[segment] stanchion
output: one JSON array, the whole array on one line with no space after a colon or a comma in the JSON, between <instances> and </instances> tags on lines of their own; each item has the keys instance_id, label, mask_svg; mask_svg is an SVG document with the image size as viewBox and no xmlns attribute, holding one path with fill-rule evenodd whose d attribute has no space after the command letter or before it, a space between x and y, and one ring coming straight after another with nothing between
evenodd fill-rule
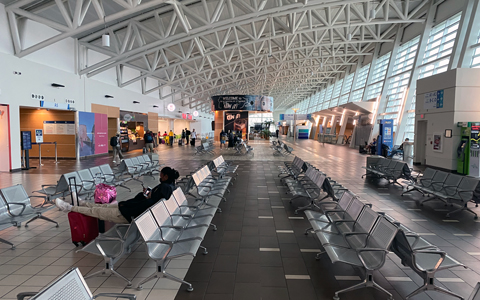
<instances>
[{"instance_id":1,"label":"stanchion","mask_svg":"<svg viewBox=\"0 0 480 300\"><path fill-rule=\"evenodd\" d=\"M41 144L43 143L38 143L39 147L39 166L44 166L41 161Z\"/></svg>"},{"instance_id":2,"label":"stanchion","mask_svg":"<svg viewBox=\"0 0 480 300\"><path fill-rule=\"evenodd\" d=\"M57 142L54 142L55 146L55 160L54 164L58 164L59 163L57 159Z\"/></svg>"}]
</instances>

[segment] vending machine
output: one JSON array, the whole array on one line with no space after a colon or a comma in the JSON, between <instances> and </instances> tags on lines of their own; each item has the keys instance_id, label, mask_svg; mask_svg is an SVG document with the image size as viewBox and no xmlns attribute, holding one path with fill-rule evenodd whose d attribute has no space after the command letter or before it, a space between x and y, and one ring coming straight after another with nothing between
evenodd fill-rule
<instances>
[{"instance_id":1,"label":"vending machine","mask_svg":"<svg viewBox=\"0 0 480 300\"><path fill-rule=\"evenodd\" d=\"M470 149L469 154L470 152L469 163L469 175L472 176L476 176L476 177L480 176L480 143L479 145L480 140L479 136L480 130L480 123L472 123L474 122L468 124L470 124Z\"/></svg>"},{"instance_id":2,"label":"vending machine","mask_svg":"<svg viewBox=\"0 0 480 300\"><path fill-rule=\"evenodd\" d=\"M461 131L460 142L457 148L457 171L459 174L475 176L480 176L480 136L479 138L480 130L480 122L458 122L456 127L461 127Z\"/></svg>"}]
</instances>

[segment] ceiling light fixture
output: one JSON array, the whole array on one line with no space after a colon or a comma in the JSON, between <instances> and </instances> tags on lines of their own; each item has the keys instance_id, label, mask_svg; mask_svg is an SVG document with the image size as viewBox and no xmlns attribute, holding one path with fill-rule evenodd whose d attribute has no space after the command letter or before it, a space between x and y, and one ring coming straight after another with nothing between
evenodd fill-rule
<instances>
[{"instance_id":1,"label":"ceiling light fixture","mask_svg":"<svg viewBox=\"0 0 480 300\"><path fill-rule=\"evenodd\" d=\"M54 87L60 88L63 87L61 88L66 87L64 85L55 83L52 83L51 86Z\"/></svg>"},{"instance_id":2,"label":"ceiling light fixture","mask_svg":"<svg viewBox=\"0 0 480 300\"><path fill-rule=\"evenodd\" d=\"M103 96L106 98L114 98L114 96L108 95Z\"/></svg>"},{"instance_id":3,"label":"ceiling light fixture","mask_svg":"<svg viewBox=\"0 0 480 300\"><path fill-rule=\"evenodd\" d=\"M105 30L103 35L102 36L102 46L105 47L110 47L110 38L109 34L106 33L106 28L105 15L104 18L104 30Z\"/></svg>"},{"instance_id":4,"label":"ceiling light fixture","mask_svg":"<svg viewBox=\"0 0 480 300\"><path fill-rule=\"evenodd\" d=\"M139 104L141 102L134 100L133 103L135 104Z\"/></svg>"}]
</instances>

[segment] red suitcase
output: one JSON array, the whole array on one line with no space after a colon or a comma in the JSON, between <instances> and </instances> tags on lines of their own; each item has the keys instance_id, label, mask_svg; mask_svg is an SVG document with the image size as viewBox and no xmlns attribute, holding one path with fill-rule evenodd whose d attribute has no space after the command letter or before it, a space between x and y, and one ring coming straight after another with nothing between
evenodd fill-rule
<instances>
[{"instance_id":1,"label":"red suitcase","mask_svg":"<svg viewBox=\"0 0 480 300\"><path fill-rule=\"evenodd\" d=\"M75 246L82 244L83 246L87 244L98 236L99 232L98 225L98 221L96 218L88 216L75 212L69 212L68 216L71 232L72 241ZM77 189L76 180L75 176L68 179L71 191L72 205L74 205L74 201L72 187L76 188L75 189L75 193L78 206L79 205ZM71 183L73 178L73 184Z\"/></svg>"}]
</instances>

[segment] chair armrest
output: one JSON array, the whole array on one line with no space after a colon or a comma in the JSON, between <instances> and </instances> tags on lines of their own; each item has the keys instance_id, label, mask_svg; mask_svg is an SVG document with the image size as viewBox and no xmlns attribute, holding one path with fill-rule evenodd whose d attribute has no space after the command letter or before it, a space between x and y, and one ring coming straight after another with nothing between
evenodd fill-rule
<instances>
[{"instance_id":1,"label":"chair armrest","mask_svg":"<svg viewBox=\"0 0 480 300\"><path fill-rule=\"evenodd\" d=\"M95 299L98 297L102 297L119 298L123 298L127 299L134 300L136 299L136 295L132 294L113 293L112 293L99 293L92 298Z\"/></svg>"},{"instance_id":2,"label":"chair armrest","mask_svg":"<svg viewBox=\"0 0 480 300\"><path fill-rule=\"evenodd\" d=\"M439 250L414 250L412 254L412 257L413 263L419 270L426 271L434 271L438 269L443 262L446 256L446 252ZM438 255L440 256L438 260L433 269L430 269L428 270L420 268L416 261L416 254L427 254Z\"/></svg>"},{"instance_id":3,"label":"chair armrest","mask_svg":"<svg viewBox=\"0 0 480 300\"><path fill-rule=\"evenodd\" d=\"M8 214L14 217L21 216L24 211L26 207L27 206L23 203L8 202L7 204L7 208ZM20 213L16 215L14 214L10 211L10 207L9 206L11 205L18 205L22 206L22 209Z\"/></svg>"},{"instance_id":4,"label":"chair armrest","mask_svg":"<svg viewBox=\"0 0 480 300\"><path fill-rule=\"evenodd\" d=\"M38 294L38 292L22 292L18 294L17 295L17 300L23 300L27 297L29 298L34 296Z\"/></svg>"}]
</instances>

